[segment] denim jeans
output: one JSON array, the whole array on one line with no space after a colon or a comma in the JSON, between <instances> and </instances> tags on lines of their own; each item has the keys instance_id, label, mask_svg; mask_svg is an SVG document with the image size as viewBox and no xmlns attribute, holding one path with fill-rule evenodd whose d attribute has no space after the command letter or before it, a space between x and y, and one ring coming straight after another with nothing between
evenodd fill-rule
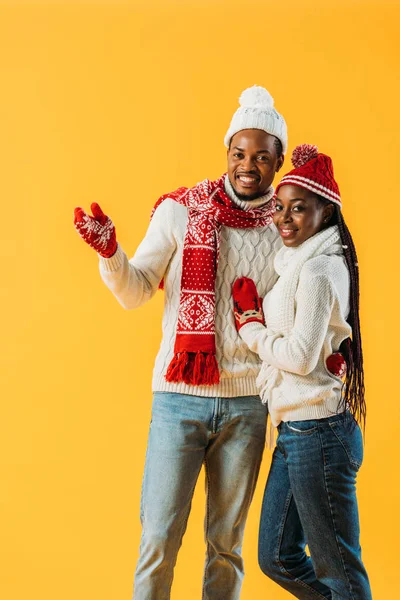
<instances>
[{"instance_id":1,"label":"denim jeans","mask_svg":"<svg viewBox=\"0 0 400 600\"><path fill-rule=\"evenodd\" d=\"M303 600L314 600L318 598L328 598L332 600L371 600L371 592L367 574L361 559L361 550L359 540L359 521L355 485L357 472L362 463L363 451L362 435L359 427L348 412L319 420L295 421L280 424L278 438L264 495L259 536L259 564L264 573L296 597ZM311 558L304 552L307 543Z\"/></svg>"},{"instance_id":2,"label":"denim jeans","mask_svg":"<svg viewBox=\"0 0 400 600\"><path fill-rule=\"evenodd\" d=\"M134 600L168 600L178 551L185 531L195 485L203 463L206 471L207 501L205 524L206 554L202 600L239 600L243 575L242 542L246 518L257 480L265 441L266 409L258 396L227 398L211 398L164 392L154 394L152 414L142 491L141 511L142 533L139 557L135 577Z\"/></svg>"}]
</instances>

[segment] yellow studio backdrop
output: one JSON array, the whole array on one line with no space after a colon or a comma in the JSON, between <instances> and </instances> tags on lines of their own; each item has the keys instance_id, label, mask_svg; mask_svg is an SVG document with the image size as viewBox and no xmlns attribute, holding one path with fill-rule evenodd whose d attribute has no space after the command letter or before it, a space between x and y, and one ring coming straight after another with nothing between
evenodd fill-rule
<instances>
[{"instance_id":1,"label":"yellow studio backdrop","mask_svg":"<svg viewBox=\"0 0 400 600\"><path fill-rule=\"evenodd\" d=\"M289 169L292 148L302 142L314 143L333 157L344 203L344 213L356 240L360 263L362 315L368 398L368 414L365 457L358 484L364 558L376 600L394 598L398 595L399 483L398 301L399 3L386 1L210 0L85 1L40 2L0 1L0 170L2 283L1 302L0 535L0 596L6 600L127 600L130 596L140 534L139 513L140 490L151 403L151 370L160 339L163 293L137 311L125 312L100 280L95 253L80 240L72 225L73 207L97 201L116 223L118 238L131 256L145 233L152 206L159 196L181 185L192 185L206 177L215 178L225 170L224 135L242 89L256 83L268 88L289 126L289 151L283 173ZM200 600L203 559L204 479L200 480L177 566L172 599ZM257 534L261 497L271 458L267 451L247 526L244 550L246 570L242 599L290 597L265 577L257 567Z\"/></svg>"}]
</instances>

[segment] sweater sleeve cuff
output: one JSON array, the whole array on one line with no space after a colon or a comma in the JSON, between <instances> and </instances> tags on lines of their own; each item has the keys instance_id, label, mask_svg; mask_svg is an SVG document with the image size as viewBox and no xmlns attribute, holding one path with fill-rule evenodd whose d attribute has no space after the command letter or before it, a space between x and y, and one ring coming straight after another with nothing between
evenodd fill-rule
<instances>
[{"instance_id":1,"label":"sweater sleeve cuff","mask_svg":"<svg viewBox=\"0 0 400 600\"><path fill-rule=\"evenodd\" d=\"M245 342L249 347L251 346L257 333L264 330L265 332L266 327L262 324L258 322L251 322L244 325L240 328L239 333L240 336Z\"/></svg>"},{"instance_id":2,"label":"sweater sleeve cuff","mask_svg":"<svg viewBox=\"0 0 400 600\"><path fill-rule=\"evenodd\" d=\"M100 270L107 272L112 272L116 271L122 266L124 253L122 249L118 243L117 250L114 255L109 258L106 258L99 255L100 265Z\"/></svg>"}]
</instances>

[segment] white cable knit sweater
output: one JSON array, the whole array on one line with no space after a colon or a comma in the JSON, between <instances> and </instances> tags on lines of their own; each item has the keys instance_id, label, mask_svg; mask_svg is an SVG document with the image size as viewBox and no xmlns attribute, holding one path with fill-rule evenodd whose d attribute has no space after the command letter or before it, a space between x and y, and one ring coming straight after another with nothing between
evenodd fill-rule
<instances>
[{"instance_id":1,"label":"white cable knit sweater","mask_svg":"<svg viewBox=\"0 0 400 600\"><path fill-rule=\"evenodd\" d=\"M277 279L273 263L275 255L282 245L279 234L273 224L267 227L250 229L235 229L222 226L220 241L220 250L216 281L216 336L217 358L220 370L220 383L213 386L194 386L183 383L167 383L164 376L173 354L180 296L180 287L183 245L187 222L187 208L170 199L166 199L155 211L145 237L130 261L120 246L114 256L109 259L100 258L100 273L105 283L117 298L124 308L131 309L141 306L157 292L160 281L164 277L164 293L165 297L161 345L156 360L153 375L153 390L173 392L212 397L232 397L258 394L256 380L262 363L257 355L252 352L237 334L234 323L231 290L235 279L242 276L253 278L262 297L273 287ZM246 211L247 204L234 197L232 189L227 181L226 191L237 204ZM273 193L272 189L264 201L269 200Z\"/></svg>"},{"instance_id":2,"label":"white cable knit sweater","mask_svg":"<svg viewBox=\"0 0 400 600\"><path fill-rule=\"evenodd\" d=\"M241 327L240 334L251 350L258 354L264 362L257 382L263 402L267 402L272 423L275 427L282 421L298 421L328 417L345 407L340 406L342 381L326 369L326 358L338 349L342 341L351 335L351 329L346 320L349 310L349 274L344 258L337 226L333 226L315 235L296 248L281 248L275 259L275 267L280 277L274 287L264 299L263 308L267 326L254 322Z\"/></svg>"}]
</instances>

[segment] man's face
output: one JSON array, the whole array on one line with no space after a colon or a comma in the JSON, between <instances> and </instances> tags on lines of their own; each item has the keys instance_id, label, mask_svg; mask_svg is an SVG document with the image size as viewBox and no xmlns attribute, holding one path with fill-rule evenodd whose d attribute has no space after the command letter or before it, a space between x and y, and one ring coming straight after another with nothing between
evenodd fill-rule
<instances>
[{"instance_id":1,"label":"man's face","mask_svg":"<svg viewBox=\"0 0 400 600\"><path fill-rule=\"evenodd\" d=\"M230 147L227 154L228 162L228 177L238 197L244 200L252 200L264 195L272 183L276 172L280 169L284 161L283 154L278 158L275 146L275 137L259 129L246 129L238 132L232 137Z\"/></svg>"}]
</instances>

